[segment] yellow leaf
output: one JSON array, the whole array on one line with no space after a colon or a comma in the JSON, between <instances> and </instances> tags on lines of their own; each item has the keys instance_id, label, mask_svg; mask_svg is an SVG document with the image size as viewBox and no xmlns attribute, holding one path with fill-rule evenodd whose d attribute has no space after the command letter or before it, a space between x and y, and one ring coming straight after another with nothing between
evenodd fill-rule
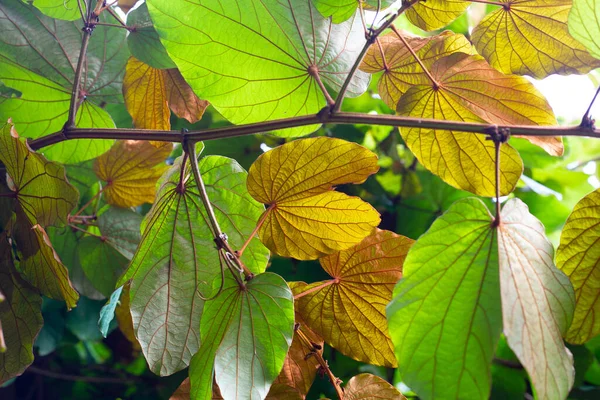
<instances>
[{"instance_id":1,"label":"yellow leaf","mask_svg":"<svg viewBox=\"0 0 600 400\"><path fill-rule=\"evenodd\" d=\"M444 27L464 13L470 4L470 1L458 0L428 0L419 2L406 12L407 17L413 24L422 29L428 31L439 29Z\"/></svg>"},{"instance_id":2,"label":"yellow leaf","mask_svg":"<svg viewBox=\"0 0 600 400\"><path fill-rule=\"evenodd\" d=\"M39 224L32 225L22 222L15 225L12 234L17 243L21 256L21 260L18 268L25 280L35 287L44 295L53 299L65 301L68 309L75 307L80 296L74 289L68 275L68 271L53 248L46 232ZM25 219L18 217L21 222Z\"/></svg>"},{"instance_id":3,"label":"yellow leaf","mask_svg":"<svg viewBox=\"0 0 600 400\"><path fill-rule=\"evenodd\" d=\"M167 103L167 92L163 70L154 68L140 61L133 57L130 57L127 63L123 83L123 93L126 107L133 119L134 127L142 129L170 130L170 112Z\"/></svg>"},{"instance_id":4,"label":"yellow leaf","mask_svg":"<svg viewBox=\"0 0 600 400\"><path fill-rule=\"evenodd\" d=\"M428 129L411 128L401 130L401 134L407 145L424 166L452 186L483 196L495 196L495 150L493 142L485 139L484 135L470 133ZM436 90L430 86L414 86L402 97L398 107L398 114L414 117L431 118L482 123L484 121L463 105L456 95L442 89ZM512 192L522 173L523 165L518 152L506 143L501 146L500 175L500 191L503 196Z\"/></svg>"},{"instance_id":5,"label":"yellow leaf","mask_svg":"<svg viewBox=\"0 0 600 400\"><path fill-rule=\"evenodd\" d=\"M351 248L320 259L320 264L333 279L314 283L302 288L302 293L296 295L296 309L309 326L322 336L326 342L344 354L357 360L376 365L395 367L397 363L394 354L394 347L389 336L385 308L392 298L392 293L395 285L402 275L402 266L413 240L388 231L377 230L359 244Z\"/></svg>"},{"instance_id":6,"label":"yellow leaf","mask_svg":"<svg viewBox=\"0 0 600 400\"><path fill-rule=\"evenodd\" d=\"M184 79L178 69L168 69L163 71L166 87L166 97L168 104L173 112L180 118L184 118L191 123L195 123L201 119L203 114L209 103L208 101L199 99Z\"/></svg>"},{"instance_id":7,"label":"yellow leaf","mask_svg":"<svg viewBox=\"0 0 600 400\"><path fill-rule=\"evenodd\" d=\"M338 139L321 137L298 140L283 145L261 155L250 169L248 179L248 190L254 199L270 206L261 218L265 220L259 231L260 240L271 250L279 255L301 259L313 259L347 248L358 243L372 231L380 222L379 214L371 205L356 197L333 191L335 185L350 183L361 183L378 170L377 156L362 146Z\"/></svg>"},{"instance_id":8,"label":"yellow leaf","mask_svg":"<svg viewBox=\"0 0 600 400\"><path fill-rule=\"evenodd\" d=\"M479 53L485 57L492 66L507 74L530 75L539 79L555 73L562 74L585 73L600 65L600 61L593 58L581 43L575 40L568 32L567 19L573 0L499 0L504 5L486 16L472 33L472 40Z\"/></svg>"},{"instance_id":9,"label":"yellow leaf","mask_svg":"<svg viewBox=\"0 0 600 400\"><path fill-rule=\"evenodd\" d=\"M78 202L78 192L66 179L64 167L60 164L49 161L43 156L31 150L27 144L21 141L10 120L0 130L0 162L5 165L6 171L11 179L9 187L16 193L16 198L20 207L32 226L38 224L44 227L67 222L68 214Z\"/></svg>"},{"instance_id":10,"label":"yellow leaf","mask_svg":"<svg viewBox=\"0 0 600 400\"><path fill-rule=\"evenodd\" d=\"M382 37L380 41L388 69L384 71L378 83L378 91L383 100L390 108L395 109L402 95L412 86L430 84L428 77L401 40L394 33ZM405 37L408 43L426 67L430 68L436 60L456 52L469 53L473 50L471 44L462 34L455 34L450 31L445 31L438 35L427 38ZM384 70L381 52L376 42L369 49L360 67L365 72L374 73Z\"/></svg>"},{"instance_id":11,"label":"yellow leaf","mask_svg":"<svg viewBox=\"0 0 600 400\"><path fill-rule=\"evenodd\" d=\"M132 316L130 310L130 285L126 284L123 288L118 304L115 310L115 316L117 320L119 328L123 334L129 341L132 345L133 349L137 351L141 351L141 347L136 337L135 338Z\"/></svg>"},{"instance_id":12,"label":"yellow leaf","mask_svg":"<svg viewBox=\"0 0 600 400\"><path fill-rule=\"evenodd\" d=\"M109 151L97 158L94 164L94 170L98 177L107 183L103 193L108 203L122 207L131 207L154 202L157 179L169 168L164 162L172 150L172 145L168 142L157 148L148 142L127 140L128 141L117 141Z\"/></svg>"},{"instance_id":13,"label":"yellow leaf","mask_svg":"<svg viewBox=\"0 0 600 400\"><path fill-rule=\"evenodd\" d=\"M487 122L500 125L558 125L551 108L544 96L525 78L513 75L505 75L492 68L482 57L469 55L461 53L455 53L436 62L433 66L431 72L437 82L442 86L442 90L455 95L455 99L475 114ZM524 138L541 147L552 155L558 156L563 154L564 150L561 137L534 137L528 136Z\"/></svg>"},{"instance_id":14,"label":"yellow leaf","mask_svg":"<svg viewBox=\"0 0 600 400\"><path fill-rule=\"evenodd\" d=\"M556 256L556 266L568 276L574 288L576 305L573 320L565 338L571 343L582 344L600 333L600 239L600 190L596 190L585 197L577 204L568 219L561 235L560 244Z\"/></svg>"}]
</instances>

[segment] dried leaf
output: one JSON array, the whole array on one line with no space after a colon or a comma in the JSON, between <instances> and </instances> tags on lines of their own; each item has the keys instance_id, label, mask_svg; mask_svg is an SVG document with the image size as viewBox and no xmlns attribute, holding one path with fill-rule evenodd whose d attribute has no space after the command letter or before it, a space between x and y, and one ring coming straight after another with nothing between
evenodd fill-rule
<instances>
[{"instance_id":1,"label":"dried leaf","mask_svg":"<svg viewBox=\"0 0 600 400\"><path fill-rule=\"evenodd\" d=\"M96 160L94 164L94 170L99 178L108 183L103 193L107 203L123 207L131 207L154 202L156 189L156 183L159 177L167 170L168 166L164 163L172 150L172 144L166 143L157 147L146 141L137 141L127 140L125 141L117 141L111 149Z\"/></svg>"},{"instance_id":2,"label":"dried leaf","mask_svg":"<svg viewBox=\"0 0 600 400\"><path fill-rule=\"evenodd\" d=\"M295 296L297 311L310 327L323 337L326 342L346 356L371 364L392 367L397 367L392 341L389 336L385 310L386 305L391 301L393 288L402 275L402 265L413 240L387 231L376 230L360 243L346 250L321 258L320 262L324 269L333 279L327 281L313 283L302 288L302 292Z\"/></svg>"},{"instance_id":3,"label":"dried leaf","mask_svg":"<svg viewBox=\"0 0 600 400\"><path fill-rule=\"evenodd\" d=\"M177 69L168 69L163 71L165 79L167 101L170 108L178 117L187 119L190 123L195 123L201 119L203 114L209 103L208 101L199 99Z\"/></svg>"},{"instance_id":4,"label":"dried leaf","mask_svg":"<svg viewBox=\"0 0 600 400\"><path fill-rule=\"evenodd\" d=\"M260 240L272 251L280 255L300 259L312 259L346 249L359 242L379 224L380 218L372 206L356 197L352 197L332 190L334 186L346 183L361 183L379 169L376 155L359 145L338 139L322 137L292 141L262 154L250 168L248 179L248 192L258 201L270 206L263 216L264 222L259 231Z\"/></svg>"},{"instance_id":5,"label":"dried leaf","mask_svg":"<svg viewBox=\"0 0 600 400\"><path fill-rule=\"evenodd\" d=\"M582 44L577 41L569 34L567 20L572 4L572 0L500 0L503 6L487 15L472 32L472 40L479 53L486 58L491 65L506 74L529 75L539 79L555 74L586 73L600 65L600 61L593 58Z\"/></svg>"},{"instance_id":6,"label":"dried leaf","mask_svg":"<svg viewBox=\"0 0 600 400\"><path fill-rule=\"evenodd\" d=\"M600 310L600 265L600 220L600 190L596 190L586 196L577 204L566 222L561 235L560 245L557 251L556 258L557 267L568 276L574 287L576 304L573 321L565 338L570 342L582 345L600 332L600 318L596 318Z\"/></svg>"},{"instance_id":7,"label":"dried leaf","mask_svg":"<svg viewBox=\"0 0 600 400\"><path fill-rule=\"evenodd\" d=\"M344 388L344 400L366 400L370 399L389 400L406 400L406 397L401 394L395 387L386 381L379 377L371 374L363 373L351 378Z\"/></svg>"}]
</instances>

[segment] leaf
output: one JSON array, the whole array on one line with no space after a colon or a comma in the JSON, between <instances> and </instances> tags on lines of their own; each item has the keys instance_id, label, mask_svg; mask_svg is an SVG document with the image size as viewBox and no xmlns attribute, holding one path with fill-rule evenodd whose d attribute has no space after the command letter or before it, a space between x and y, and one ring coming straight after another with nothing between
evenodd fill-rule
<instances>
[{"instance_id":1,"label":"leaf","mask_svg":"<svg viewBox=\"0 0 600 400\"><path fill-rule=\"evenodd\" d=\"M369 10L384 10L395 2L395 0L345 0L312 0L314 7L325 17L332 17L332 21L335 25L341 23L347 20L354 14L361 3L363 8Z\"/></svg>"},{"instance_id":2,"label":"leaf","mask_svg":"<svg viewBox=\"0 0 600 400\"><path fill-rule=\"evenodd\" d=\"M106 242L124 256L127 260L131 260L141 239L140 227L143 217L139 214L128 209L115 207L111 207L100 215L97 221L98 227L102 235Z\"/></svg>"},{"instance_id":3,"label":"leaf","mask_svg":"<svg viewBox=\"0 0 600 400\"><path fill-rule=\"evenodd\" d=\"M195 94L189 85L184 79L178 69L169 69L164 71L167 99L170 109L180 118L184 118L192 124L200 120L209 104L206 100L200 100Z\"/></svg>"},{"instance_id":4,"label":"leaf","mask_svg":"<svg viewBox=\"0 0 600 400\"><path fill-rule=\"evenodd\" d=\"M344 399L351 400L364 400L371 399L394 400L406 400L406 397L401 394L395 387L386 381L379 377L371 374L364 373L353 377L347 384L344 389Z\"/></svg>"},{"instance_id":5,"label":"leaf","mask_svg":"<svg viewBox=\"0 0 600 400\"><path fill-rule=\"evenodd\" d=\"M250 168L248 179L248 191L256 200L269 206L259 233L262 242L272 251L282 256L300 259L312 259L346 249L359 242L370 233L380 220L378 213L368 204L359 199L332 190L335 185L347 183L361 183L378 170L377 157L364 147L338 139L322 137L292 141L262 154Z\"/></svg>"},{"instance_id":6,"label":"leaf","mask_svg":"<svg viewBox=\"0 0 600 400\"><path fill-rule=\"evenodd\" d=\"M130 11L131 7L132 9L138 1L139 0L118 0L117 2L117 6L122 9L122 11L126 13Z\"/></svg>"},{"instance_id":7,"label":"leaf","mask_svg":"<svg viewBox=\"0 0 600 400\"><path fill-rule=\"evenodd\" d=\"M310 350L303 343L299 337L298 331L301 331L307 339L321 347L321 350L316 350L321 354L324 342L321 337L311 330L295 309L295 323L300 326L295 330L292 342L288 352L282 369L279 375L272 385L265 400L304 400L316 376L319 363L315 356L308 356ZM287 282L295 295L300 293L308 286L303 282Z\"/></svg>"},{"instance_id":8,"label":"leaf","mask_svg":"<svg viewBox=\"0 0 600 400\"><path fill-rule=\"evenodd\" d=\"M600 61L590 56L585 47L569 34L567 20L573 0L500 0L503 6L487 15L472 32L472 40L479 53L495 68L506 74L528 75L540 79L552 74L576 74L586 73L600 65Z\"/></svg>"},{"instance_id":9,"label":"leaf","mask_svg":"<svg viewBox=\"0 0 600 400\"><path fill-rule=\"evenodd\" d=\"M378 91L383 100L390 108L395 109L402 95L414 85L427 85L431 83L425 72L401 40L394 34L389 34L379 38L385 58L385 65L379 47L376 43L370 47L360 66L361 70L370 73L383 72L378 84ZM471 53L471 43L462 35L447 30L438 35L427 38L404 36L408 43L426 67L430 68L436 60L456 52Z\"/></svg>"},{"instance_id":10,"label":"leaf","mask_svg":"<svg viewBox=\"0 0 600 400\"><path fill-rule=\"evenodd\" d=\"M157 179L168 169L164 162L172 150L172 144L165 144L159 147L153 146L150 142L126 140L127 141L117 141L109 151L98 158L94 164L94 170L99 179L106 181L107 185L103 193L107 203L122 207L138 206L144 203L153 203L155 199L156 185Z\"/></svg>"},{"instance_id":11,"label":"leaf","mask_svg":"<svg viewBox=\"0 0 600 400\"><path fill-rule=\"evenodd\" d=\"M431 72L438 83L443 86L443 90L452 95L456 101L460 103L485 121L496 125L558 125L552 109L544 97L527 79L513 75L505 75L495 70L482 57L458 53L440 59L434 63ZM563 154L564 148L560 137L536 137L528 136L524 138L543 148L551 155L558 156Z\"/></svg>"},{"instance_id":12,"label":"leaf","mask_svg":"<svg viewBox=\"0 0 600 400\"><path fill-rule=\"evenodd\" d=\"M342 24L335 24L323 17L314 7L311 0L296 1L293 5L287 2L250 0L234 2L199 1L175 2L164 0L155 0L148 3L149 12L163 44L185 79L200 98L210 101L217 111L234 124L249 123L315 113L326 105L324 97L310 71L318 71L321 80L335 92L339 90L365 41L360 18L356 15ZM370 78L360 71L354 78L348 92L349 96L357 96L366 90ZM278 132L286 136L307 134L315 130L316 125ZM239 10L252 10L251 14Z\"/></svg>"},{"instance_id":13,"label":"leaf","mask_svg":"<svg viewBox=\"0 0 600 400\"><path fill-rule=\"evenodd\" d=\"M41 155L32 151L27 144L21 141L11 121L3 125L0 135L0 162L5 165L6 171L11 178L11 188L14 192L20 208L31 225L40 224L44 226L63 224L67 224L67 217L78 201L78 192L66 179L64 167L59 164L48 161Z\"/></svg>"},{"instance_id":14,"label":"leaf","mask_svg":"<svg viewBox=\"0 0 600 400\"><path fill-rule=\"evenodd\" d=\"M193 359L190 368L191 394L193 399L210 399L212 394L213 360L214 362L214 376L224 398L264 399L272 383L276 378L284 364L284 360L292 341L294 321L293 300L292 292L282 278L275 274L267 272L256 276L246 284L246 289L241 289L230 277L225 288L216 299L206 302L200 329L202 346Z\"/></svg>"},{"instance_id":15,"label":"leaf","mask_svg":"<svg viewBox=\"0 0 600 400\"><path fill-rule=\"evenodd\" d=\"M495 154L494 143L485 139L483 135L461 132L413 128L401 130L401 135L409 148L426 168L454 187L472 192L478 195L491 197L495 195ZM435 90L430 86L413 86L402 98L398 106L398 114L406 116L424 118L442 118L448 120L474 122L485 122L462 104L455 94L442 89ZM503 196L512 192L522 173L523 165L517 151L507 144L502 144L500 151L500 191Z\"/></svg>"},{"instance_id":16,"label":"leaf","mask_svg":"<svg viewBox=\"0 0 600 400\"><path fill-rule=\"evenodd\" d=\"M72 21L82 18L77 4L77 0L34 0L29 2L47 16L58 19ZM86 3L84 2L81 4L84 14L86 10Z\"/></svg>"},{"instance_id":17,"label":"leaf","mask_svg":"<svg viewBox=\"0 0 600 400\"><path fill-rule=\"evenodd\" d=\"M100 316L98 322L98 327L104 338L106 338L108 334L109 327L111 323L115 317L115 311L119 301L123 289L122 285L114 291L110 296L108 302L104 305L100 311Z\"/></svg>"},{"instance_id":18,"label":"leaf","mask_svg":"<svg viewBox=\"0 0 600 400\"><path fill-rule=\"evenodd\" d=\"M479 199L469 198L455 202L412 247L404 263L403 277L396 286L392 302L387 308L390 335L394 343L398 366L403 381L424 399L488 399L491 386L490 365L502 330L497 248L495 233L491 228L492 217L483 202Z\"/></svg>"},{"instance_id":19,"label":"leaf","mask_svg":"<svg viewBox=\"0 0 600 400\"><path fill-rule=\"evenodd\" d=\"M430 31L445 27L465 12L470 5L470 1L456 0L428 0L424 2L419 2L405 12L409 21L423 30Z\"/></svg>"},{"instance_id":20,"label":"leaf","mask_svg":"<svg viewBox=\"0 0 600 400\"><path fill-rule=\"evenodd\" d=\"M184 190L178 190L181 164L181 159L161 178L157 200L145 218L142 228L142 240L127 271L117 285L132 280L130 298L134 329L150 368L156 374L169 375L186 367L199 346L199 326L204 302L201 295L208 297L213 295L221 280L220 260L194 180L187 167L184 173ZM239 248L251 233L263 209L261 205L252 200L245 189L246 173L235 161L223 157L211 156L200 160L199 167L221 228L226 233L233 248ZM265 270L269 253L255 238L244 253L242 260L249 269L257 274Z\"/></svg>"},{"instance_id":21,"label":"leaf","mask_svg":"<svg viewBox=\"0 0 600 400\"><path fill-rule=\"evenodd\" d=\"M165 80L162 70L157 69L145 64L133 57L130 57L127 63L123 84L123 92L126 106L133 119L134 127L141 129L170 130L170 112L168 107Z\"/></svg>"},{"instance_id":22,"label":"leaf","mask_svg":"<svg viewBox=\"0 0 600 400\"><path fill-rule=\"evenodd\" d=\"M117 320L119 328L123 334L129 341L132 345L134 350L138 351L142 350L140 344L136 338L134 331L132 316L130 310L130 285L125 283L118 304L115 310L115 316Z\"/></svg>"},{"instance_id":23,"label":"leaf","mask_svg":"<svg viewBox=\"0 0 600 400\"><path fill-rule=\"evenodd\" d=\"M177 67L170 58L166 50L160 41L158 34L154 28L152 21L148 12L147 4L145 2L127 15L127 25L136 28L127 35L127 44L132 55L138 60L154 68L160 69L175 68Z\"/></svg>"},{"instance_id":24,"label":"leaf","mask_svg":"<svg viewBox=\"0 0 600 400\"><path fill-rule=\"evenodd\" d=\"M391 367L397 367L392 341L389 336L385 310L386 305L391 301L393 288L402 275L402 265L413 240L395 234L389 231L376 230L360 243L346 250L321 258L320 262L324 270L334 279L313 283L303 288L301 292L295 295L297 311L312 329L316 331L330 345L345 355L370 364Z\"/></svg>"},{"instance_id":25,"label":"leaf","mask_svg":"<svg viewBox=\"0 0 600 400\"><path fill-rule=\"evenodd\" d=\"M556 259L557 267L568 276L575 290L575 309L573 321L566 335L566 339L572 343L583 344L600 332L600 321L595 317L600 310L600 304L598 297L600 286L600 235L600 190L596 190L585 197L576 205L566 222L561 235L560 245L557 250Z\"/></svg>"},{"instance_id":26,"label":"leaf","mask_svg":"<svg viewBox=\"0 0 600 400\"><path fill-rule=\"evenodd\" d=\"M20 97L12 97L0 102L0 117L4 119L11 118L25 137L36 138L61 130L67 118L71 94L70 89L63 88L55 83L41 76L23 69L0 54L0 82L22 92ZM105 140L77 139L56 144L44 149L44 154L52 160L64 163L76 163L96 157L106 151L114 141ZM114 124L108 114L103 109L85 100L81 105L76 116L76 125L81 128L114 128Z\"/></svg>"},{"instance_id":27,"label":"leaf","mask_svg":"<svg viewBox=\"0 0 600 400\"><path fill-rule=\"evenodd\" d=\"M24 137L34 138L60 131L66 121L71 91L82 38L80 22L61 21L44 16L37 10L19 0L3 0L0 6L0 30L4 33L0 39L0 82L22 93L22 98L12 97L0 103L0 119L12 118ZM78 127L113 128L114 124L106 112L97 106L107 103L122 102L121 88L124 69L128 54L125 44L125 30L104 26L97 26L90 40L86 57L87 63L82 79L82 93L86 99L75 121ZM108 149L112 141L83 139L59 143L44 151L47 156L56 161L74 163L96 157ZM108 19L102 12L100 22L114 22Z\"/></svg>"},{"instance_id":28,"label":"leaf","mask_svg":"<svg viewBox=\"0 0 600 400\"><path fill-rule=\"evenodd\" d=\"M43 325L43 321L41 311L42 299L29 285L21 280L13 265L11 248L4 233L0 237L0 290L5 298L0 304L0 312L1 330L0 335L4 336L6 348L0 351L0 385L12 378L21 374L33 361L33 343Z\"/></svg>"},{"instance_id":29,"label":"leaf","mask_svg":"<svg viewBox=\"0 0 600 400\"><path fill-rule=\"evenodd\" d=\"M565 347L562 338L569 328L575 307L575 299L572 286L567 277L553 265L553 247L546 237L543 225L529 213L526 205L517 198L508 201L504 206L502 212L502 221L498 229L498 245L503 317L503 329L508 343L529 375L535 389L536 397L540 399L566 399L573 384L574 378L573 358Z\"/></svg>"},{"instance_id":30,"label":"leaf","mask_svg":"<svg viewBox=\"0 0 600 400\"><path fill-rule=\"evenodd\" d=\"M98 325L98 321L103 301L90 300L84 297L79 302L76 308L67 314L66 319L66 326L73 335L79 340L85 342L92 342L102 340L102 334Z\"/></svg>"},{"instance_id":31,"label":"leaf","mask_svg":"<svg viewBox=\"0 0 600 400\"><path fill-rule=\"evenodd\" d=\"M598 38L600 34L600 25L597 18L600 8L600 4L592 0L572 0L573 4L568 17L568 30L571 36L585 46L585 47L593 57L600 58L600 42Z\"/></svg>"},{"instance_id":32,"label":"leaf","mask_svg":"<svg viewBox=\"0 0 600 400\"><path fill-rule=\"evenodd\" d=\"M129 260L120 253L103 238L91 236L85 236L79 241L78 250L80 263L85 274L88 279L97 290L108 298L115 289L116 282L127 267Z\"/></svg>"},{"instance_id":33,"label":"leaf","mask_svg":"<svg viewBox=\"0 0 600 400\"><path fill-rule=\"evenodd\" d=\"M33 225L26 222L22 222L17 224L13 232L14 239L16 240L18 249L21 255L21 260L18 265L18 270L26 280L44 295L53 299L65 301L68 309L75 307L80 296L74 289L68 275L68 271L55 251L45 230L39 224ZM17 216L18 220L23 221L23 217Z\"/></svg>"}]
</instances>

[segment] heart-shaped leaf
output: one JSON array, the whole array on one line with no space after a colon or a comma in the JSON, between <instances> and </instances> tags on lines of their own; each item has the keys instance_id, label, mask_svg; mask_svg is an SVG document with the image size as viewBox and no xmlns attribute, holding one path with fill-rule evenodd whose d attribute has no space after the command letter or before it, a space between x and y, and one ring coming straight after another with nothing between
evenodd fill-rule
<instances>
[{"instance_id":1,"label":"heart-shaped leaf","mask_svg":"<svg viewBox=\"0 0 600 400\"><path fill-rule=\"evenodd\" d=\"M213 374L224 398L233 399L264 399L272 383L277 377L282 367L292 340L294 329L293 294L282 278L275 274L267 272L256 276L242 290L233 278L228 277L226 286L216 299L206 302L200 329L202 342L201 348L194 357L190 366L191 399L211 399Z\"/></svg>"},{"instance_id":2,"label":"heart-shaped leaf","mask_svg":"<svg viewBox=\"0 0 600 400\"><path fill-rule=\"evenodd\" d=\"M460 0L429 0L425 1L420 1L411 8L406 11L407 18L414 24L423 30L430 31L442 28L446 26L465 12L470 5L470 1Z\"/></svg>"},{"instance_id":3,"label":"heart-shaped leaf","mask_svg":"<svg viewBox=\"0 0 600 400\"><path fill-rule=\"evenodd\" d=\"M360 243L346 250L321 258L320 262L326 272L332 276L331 280L313 283L304 287L301 292L295 295L297 311L311 328L324 338L326 342L345 355L370 364L397 367L392 341L389 337L385 309L386 305L391 301L393 288L402 275L402 265L413 240L387 231L376 230Z\"/></svg>"},{"instance_id":4,"label":"heart-shaped leaf","mask_svg":"<svg viewBox=\"0 0 600 400\"><path fill-rule=\"evenodd\" d=\"M365 148L356 144L337 139L322 137L292 141L262 154L250 168L248 179L248 190L254 199L270 206L262 217L263 223L259 231L260 240L271 250L279 255L301 259L312 259L346 249L359 242L370 233L380 220L378 213L368 204L359 199L332 190L334 186L346 183L361 183L379 169L376 155Z\"/></svg>"},{"instance_id":5,"label":"heart-shaped leaf","mask_svg":"<svg viewBox=\"0 0 600 400\"><path fill-rule=\"evenodd\" d=\"M147 3L153 22L163 44L185 79L200 98L208 100L224 117L236 124L253 122L316 113L327 104L315 78L317 74L322 82L335 91L339 90L365 41L361 20L356 14L345 23L335 24L322 16L314 7L311 0L303 0L292 3L275 1L243 0L236 2L201 1L175 2L167 0L154 0ZM359 95L367 89L369 76L360 72L353 78L348 95ZM317 126L308 126L285 131L284 135L301 135L313 132ZM240 10L252 10L251 15Z\"/></svg>"},{"instance_id":6,"label":"heart-shaped leaf","mask_svg":"<svg viewBox=\"0 0 600 400\"><path fill-rule=\"evenodd\" d=\"M359 5L364 9L381 11L393 4L396 0L317 0L312 0L315 7L324 17L332 17L333 23L338 24L347 20L353 15L354 15Z\"/></svg>"},{"instance_id":7,"label":"heart-shaped leaf","mask_svg":"<svg viewBox=\"0 0 600 400\"><path fill-rule=\"evenodd\" d=\"M157 374L168 375L185 368L200 345L199 326L204 302L201 296L207 297L213 295L221 280L221 260L208 224L208 219L197 190L196 184L187 167L182 176L181 157L161 179L156 201L144 221L142 228L142 240L127 271L117 285L132 280L130 298L134 329L151 370ZM234 248L239 248L250 235L263 209L261 205L252 200L245 189L246 173L235 161L223 157L211 156L200 160L199 167L219 223ZM242 260L250 270L257 274L265 270L269 253L255 238L244 253ZM184 180L183 185L179 184L181 175ZM186 338L176 341L172 338Z\"/></svg>"},{"instance_id":8,"label":"heart-shaped leaf","mask_svg":"<svg viewBox=\"0 0 600 400\"><path fill-rule=\"evenodd\" d=\"M506 74L530 75L540 79L552 74L581 74L600 66L600 61L593 58L582 44L573 38L568 31L567 21L573 0L499 0L502 6L486 16L472 32L472 40L479 53L486 58L491 65Z\"/></svg>"},{"instance_id":9,"label":"heart-shaped leaf","mask_svg":"<svg viewBox=\"0 0 600 400\"><path fill-rule=\"evenodd\" d=\"M503 317L503 329L508 343L528 373L538 399L566 399L574 381L573 357L565 347L562 338L570 326L575 306L575 295L570 281L553 263L553 247L546 237L543 224L529 213L527 206L520 200L515 198L508 201L504 206L502 212L502 221L498 230L498 244Z\"/></svg>"},{"instance_id":10,"label":"heart-shaped leaf","mask_svg":"<svg viewBox=\"0 0 600 400\"><path fill-rule=\"evenodd\" d=\"M600 321L596 316L600 311L600 300L598 295L600 288L600 236L600 190L596 190L583 198L576 206L566 222L561 235L560 245L557 251L556 258L557 267L568 276L574 287L576 303L573 321L566 336L569 342L580 344L585 343L600 332Z\"/></svg>"},{"instance_id":11,"label":"heart-shaped leaf","mask_svg":"<svg viewBox=\"0 0 600 400\"><path fill-rule=\"evenodd\" d=\"M491 227L492 218L486 206L478 199L469 198L455 202L412 247L404 264L404 275L394 290L394 298L387 309L390 334L394 343L399 368L403 381L424 399L488 399L491 386L490 366L502 328L497 245L494 231Z\"/></svg>"}]
</instances>

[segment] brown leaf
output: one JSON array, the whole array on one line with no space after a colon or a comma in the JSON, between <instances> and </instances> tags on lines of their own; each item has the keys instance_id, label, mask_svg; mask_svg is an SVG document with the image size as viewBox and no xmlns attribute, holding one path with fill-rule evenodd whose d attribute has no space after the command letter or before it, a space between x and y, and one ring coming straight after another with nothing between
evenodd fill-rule
<instances>
[{"instance_id":1,"label":"brown leaf","mask_svg":"<svg viewBox=\"0 0 600 400\"><path fill-rule=\"evenodd\" d=\"M187 119L190 123L195 123L201 119L203 114L209 103L208 101L199 99L185 80L178 69L168 69L163 71L166 87L166 96L168 104L171 109L178 117Z\"/></svg>"},{"instance_id":2,"label":"brown leaf","mask_svg":"<svg viewBox=\"0 0 600 400\"><path fill-rule=\"evenodd\" d=\"M367 400L371 399L386 400L406 400L406 397L401 394L396 388L386 381L374 375L365 373L353 377L344 388L344 400Z\"/></svg>"}]
</instances>

